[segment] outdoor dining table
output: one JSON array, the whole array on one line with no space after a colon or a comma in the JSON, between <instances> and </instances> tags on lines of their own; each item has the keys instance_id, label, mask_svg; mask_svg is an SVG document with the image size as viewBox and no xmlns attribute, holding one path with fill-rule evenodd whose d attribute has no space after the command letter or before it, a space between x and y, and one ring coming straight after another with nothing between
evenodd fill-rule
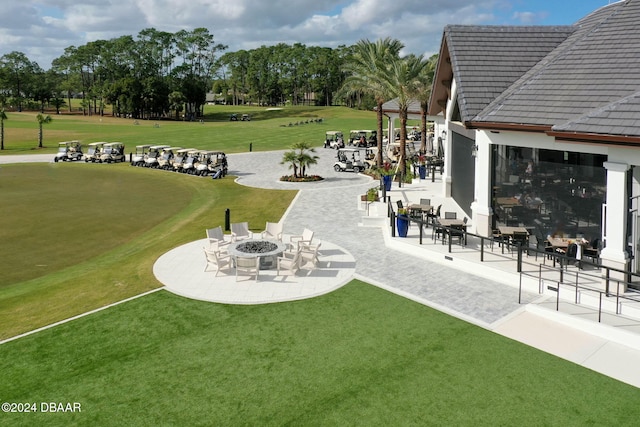
<instances>
[{"instance_id":1,"label":"outdoor dining table","mask_svg":"<svg viewBox=\"0 0 640 427\"><path fill-rule=\"evenodd\" d=\"M433 207L433 206L426 204L411 204L406 208L410 211L420 211L422 215L422 216L424 220L425 218L428 213L432 211Z\"/></svg>"},{"instance_id":2,"label":"outdoor dining table","mask_svg":"<svg viewBox=\"0 0 640 427\"><path fill-rule=\"evenodd\" d=\"M587 240L581 237L580 238L574 237L556 237L548 236L547 240L554 250L558 249L562 252L566 254L567 250L570 245L575 243L577 245L576 256L576 260L580 261L582 257L583 248L587 246L589 243Z\"/></svg>"},{"instance_id":3,"label":"outdoor dining table","mask_svg":"<svg viewBox=\"0 0 640 427\"><path fill-rule=\"evenodd\" d=\"M498 226L499 233L503 236L513 236L514 233L527 233L528 235L528 231L525 227L515 226Z\"/></svg>"}]
</instances>

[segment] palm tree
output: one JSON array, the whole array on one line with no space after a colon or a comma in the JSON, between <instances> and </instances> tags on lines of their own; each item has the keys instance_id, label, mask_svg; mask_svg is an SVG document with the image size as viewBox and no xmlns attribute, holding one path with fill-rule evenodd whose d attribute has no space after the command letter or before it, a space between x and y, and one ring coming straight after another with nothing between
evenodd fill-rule
<instances>
[{"instance_id":1,"label":"palm tree","mask_svg":"<svg viewBox=\"0 0 640 427\"><path fill-rule=\"evenodd\" d=\"M37 114L36 118L38 122L39 126L38 147L38 148L42 148L43 146L43 124L51 123L52 119L49 115Z\"/></svg>"},{"instance_id":2,"label":"palm tree","mask_svg":"<svg viewBox=\"0 0 640 427\"><path fill-rule=\"evenodd\" d=\"M298 176L298 160L297 153L294 151L288 151L284 153L283 158L281 162L281 164L289 164L289 168L294 170L293 171L293 175L296 179Z\"/></svg>"},{"instance_id":3,"label":"palm tree","mask_svg":"<svg viewBox=\"0 0 640 427\"><path fill-rule=\"evenodd\" d=\"M5 112L4 108L0 109L0 150L4 150L4 121L8 118Z\"/></svg>"},{"instance_id":4,"label":"palm tree","mask_svg":"<svg viewBox=\"0 0 640 427\"><path fill-rule=\"evenodd\" d=\"M354 51L350 59L344 66L344 71L349 74L343 83L342 90L348 94L363 93L371 94L375 98L377 117L377 144L378 152L376 160L378 167L382 167L382 155L383 119L382 104L394 96L385 80L388 74L388 65L398 59L400 50L405 46L397 39L386 38L373 42L366 40L360 40L354 47Z\"/></svg>"},{"instance_id":5,"label":"palm tree","mask_svg":"<svg viewBox=\"0 0 640 427\"><path fill-rule=\"evenodd\" d=\"M417 88L418 91L416 95L417 100L420 102L421 114L421 140L420 153L426 153L427 149L427 117L428 103L430 98L434 73L438 58L438 54L435 54L430 57L424 71L423 75L420 76Z\"/></svg>"},{"instance_id":6,"label":"palm tree","mask_svg":"<svg viewBox=\"0 0 640 427\"><path fill-rule=\"evenodd\" d=\"M391 63L388 69L388 74L384 80L388 85L389 89L397 98L400 122L400 150L399 169L403 175L406 168L406 127L408 112L408 108L411 101L416 99L423 84L422 81L428 63L423 56L408 55Z\"/></svg>"}]
</instances>

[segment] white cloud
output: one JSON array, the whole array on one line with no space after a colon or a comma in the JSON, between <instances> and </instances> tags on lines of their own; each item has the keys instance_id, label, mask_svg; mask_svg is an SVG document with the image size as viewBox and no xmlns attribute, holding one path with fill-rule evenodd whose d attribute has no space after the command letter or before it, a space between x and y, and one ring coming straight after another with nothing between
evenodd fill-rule
<instances>
[{"instance_id":1,"label":"white cloud","mask_svg":"<svg viewBox=\"0 0 640 427\"><path fill-rule=\"evenodd\" d=\"M50 66L51 60L63 54L65 48L72 45L78 46L97 39L108 39L126 35L136 36L142 29L153 27L161 31L175 32L181 29L208 28L216 42L228 45L230 51L253 48L283 42L327 46L350 45L364 38L372 40L387 37L397 38L406 45L404 53L431 54L438 51L443 26L450 23L467 24L481 24L496 23L495 10L514 12L511 3L523 4L522 0L429 0L311 0L47 0L24 0L4 5L0 10L0 55L16 50L22 52L45 68ZM514 13L511 19L522 22L532 18L524 12Z\"/></svg>"}]
</instances>

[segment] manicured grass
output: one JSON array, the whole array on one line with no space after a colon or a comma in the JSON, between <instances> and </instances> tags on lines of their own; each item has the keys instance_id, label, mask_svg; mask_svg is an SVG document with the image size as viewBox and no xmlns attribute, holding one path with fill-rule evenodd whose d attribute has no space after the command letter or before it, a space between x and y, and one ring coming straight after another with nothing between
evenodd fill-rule
<instances>
[{"instance_id":1,"label":"manicured grass","mask_svg":"<svg viewBox=\"0 0 640 427\"><path fill-rule=\"evenodd\" d=\"M631 403L640 398L640 390L487 331L372 286L356 281L326 296L298 302L252 306L232 306L193 301L162 291L19 340L0 346L0 368L3 373L0 396L8 402L80 402L81 414L2 414L2 421L14 425L348 425L558 425L636 425L640 409Z\"/></svg>"},{"instance_id":2,"label":"manicured grass","mask_svg":"<svg viewBox=\"0 0 640 427\"><path fill-rule=\"evenodd\" d=\"M4 165L0 169L0 189L2 193L0 242L0 338L5 338L52 323L160 286L152 274L152 265L158 257L172 247L205 237L204 229L224 224L224 212L228 207L236 221L246 221L259 232L267 221L278 221L295 195L295 191L274 191L250 188L235 184L231 175L221 181L118 164L53 163Z\"/></svg>"},{"instance_id":3,"label":"manicured grass","mask_svg":"<svg viewBox=\"0 0 640 427\"><path fill-rule=\"evenodd\" d=\"M221 150L228 153L249 151L250 147L254 151L265 151L289 148L294 142L305 141L321 147L327 130L342 130L348 135L349 129L376 128L375 112L348 109L344 107L291 107L280 110L271 110L259 107L206 106L204 123L165 120L155 121L125 119L108 116L52 115L53 121L43 126L43 149L37 149L38 124L35 118L37 112L8 113L8 118L5 122L5 149L0 154L12 154L36 152L55 153L58 142L75 139L79 140L85 144L97 141L119 141L125 143L127 152L133 151L136 144L165 144L190 148ZM252 120L248 122L229 122L229 116L231 112L251 114ZM323 122L313 122L321 117ZM311 123L294 124L307 121Z\"/></svg>"}]
</instances>

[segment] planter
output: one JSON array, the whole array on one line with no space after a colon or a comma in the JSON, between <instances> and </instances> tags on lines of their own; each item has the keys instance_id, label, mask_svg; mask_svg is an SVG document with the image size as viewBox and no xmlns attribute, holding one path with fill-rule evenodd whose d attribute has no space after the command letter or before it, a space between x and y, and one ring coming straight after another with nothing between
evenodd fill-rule
<instances>
[{"instance_id":1,"label":"planter","mask_svg":"<svg viewBox=\"0 0 640 427\"><path fill-rule=\"evenodd\" d=\"M425 165L420 165L419 168L419 176L421 180L427 179L426 178L426 173L427 169Z\"/></svg>"},{"instance_id":2,"label":"planter","mask_svg":"<svg viewBox=\"0 0 640 427\"><path fill-rule=\"evenodd\" d=\"M383 175L383 181L385 188L386 191L390 191L391 190L392 180L392 176L390 175Z\"/></svg>"},{"instance_id":3,"label":"planter","mask_svg":"<svg viewBox=\"0 0 640 427\"><path fill-rule=\"evenodd\" d=\"M409 220L407 216L403 215L398 215L396 218L396 223L397 233L399 237L406 237L408 232Z\"/></svg>"}]
</instances>

